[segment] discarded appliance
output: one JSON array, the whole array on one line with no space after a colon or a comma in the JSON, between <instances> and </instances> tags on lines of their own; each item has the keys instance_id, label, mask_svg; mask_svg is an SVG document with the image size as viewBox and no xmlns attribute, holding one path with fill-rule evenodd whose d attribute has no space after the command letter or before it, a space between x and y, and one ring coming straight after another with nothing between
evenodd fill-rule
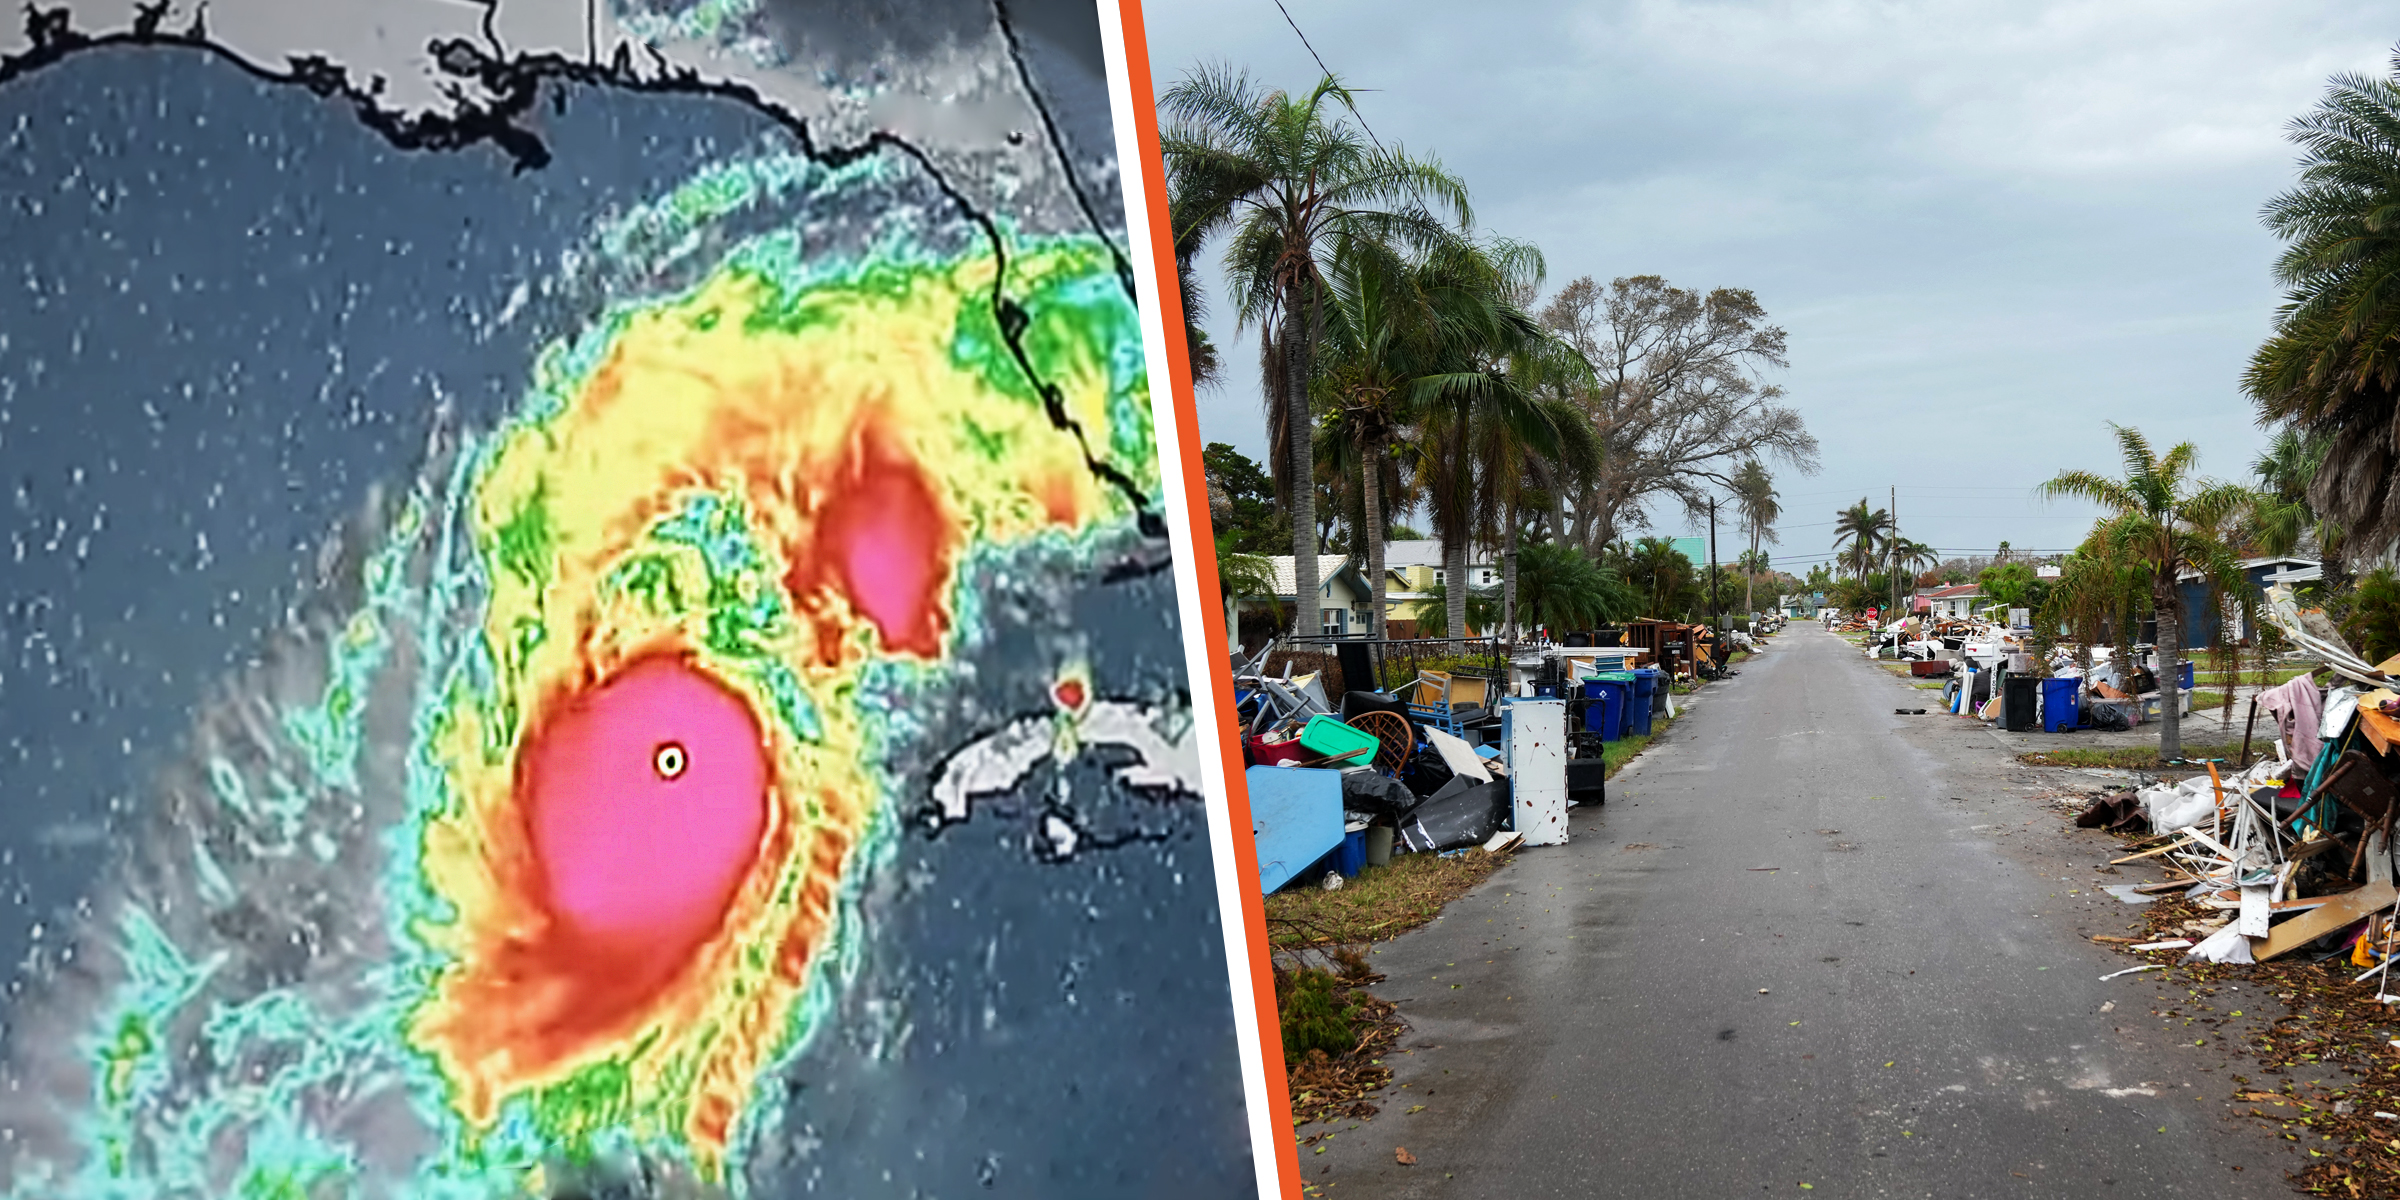
<instances>
[{"instance_id":1,"label":"discarded appliance","mask_svg":"<svg viewBox=\"0 0 2400 1200\"><path fill-rule=\"evenodd\" d=\"M1563 844L1568 840L1567 810L1565 703L1553 700L1514 700L1503 705L1503 746L1512 785L1515 829L1530 847Z\"/></svg>"}]
</instances>

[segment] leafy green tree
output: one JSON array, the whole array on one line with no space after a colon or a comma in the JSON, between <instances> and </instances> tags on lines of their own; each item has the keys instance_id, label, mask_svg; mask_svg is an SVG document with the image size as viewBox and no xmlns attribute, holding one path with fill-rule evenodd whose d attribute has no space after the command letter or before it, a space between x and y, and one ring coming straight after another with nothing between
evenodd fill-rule
<instances>
[{"instance_id":1,"label":"leafy green tree","mask_svg":"<svg viewBox=\"0 0 2400 1200\"><path fill-rule=\"evenodd\" d=\"M1834 580L1828 592L1828 603L1846 612L1862 612L1869 608L1884 609L1889 606L1891 594L1890 577L1886 572L1871 571L1863 575Z\"/></svg>"},{"instance_id":2,"label":"leafy green tree","mask_svg":"<svg viewBox=\"0 0 2400 1200\"><path fill-rule=\"evenodd\" d=\"M1210 483L1221 489L1228 499L1229 516L1215 531L1219 538L1232 537L1234 549L1244 553L1275 554L1288 547L1289 527L1276 511L1272 481L1260 465L1228 443L1209 443L1203 450L1203 469Z\"/></svg>"},{"instance_id":3,"label":"leafy green tree","mask_svg":"<svg viewBox=\"0 0 2400 1200\"><path fill-rule=\"evenodd\" d=\"M2395 494L2395 464L2400 457L2400 272L2400 50L2385 77L2349 72L2334 75L2316 108L2290 123L2289 137L2302 148L2299 183L2264 206L2263 222L2285 245L2273 274L2286 293L2270 337L2256 351L2243 379L2262 424L2281 425L2322 443L2320 462L2305 490L2315 513L2344 533L2340 543L2352 557L2372 557L2400 540L2400 494Z\"/></svg>"},{"instance_id":4,"label":"leafy green tree","mask_svg":"<svg viewBox=\"0 0 2400 1200\"><path fill-rule=\"evenodd\" d=\"M1240 647L1239 608L1245 600L1260 599L1280 618L1280 606L1272 564L1267 557L1242 552L1234 548L1232 535L1219 534L1215 545L1218 575L1222 600L1225 606L1225 628L1232 647Z\"/></svg>"},{"instance_id":5,"label":"leafy green tree","mask_svg":"<svg viewBox=\"0 0 2400 1200\"><path fill-rule=\"evenodd\" d=\"M1436 162L1381 148L1338 112L1356 112L1351 91L1329 74L1304 96L1259 87L1247 75L1201 66L1169 89L1161 103L1169 119L1160 139L1170 181L1170 212L1181 215L1174 242L1199 244L1219 230L1227 235L1224 260L1241 324L1259 327L1271 442L1277 447L1278 489L1290 516L1297 594L1312 595L1317 589L1313 414L1308 407L1326 296L1325 263L1348 246L1365 243L1421 248L1450 240L1451 226L1437 210L1466 226L1472 218L1464 185ZM1295 637L1312 634L1315 614L1301 604L1293 616Z\"/></svg>"},{"instance_id":6,"label":"leafy green tree","mask_svg":"<svg viewBox=\"0 0 2400 1200\"><path fill-rule=\"evenodd\" d=\"M2046 497L2084 499L2109 511L2094 528L2099 557L2142 569L2148 576L2151 604L2157 616L2162 690L2171 702L2162 703L2160 757L2169 760L2180 757L2180 704L2172 701L2181 659L2180 631L2187 620L2177 575L2188 568L2240 588L2240 572L2232 550L2215 534L2253 504L2254 494L2238 486L2202 480L2193 473L2198 452L2190 443L2181 443L2158 455L2137 429L2113 425L2126 474L2118 479L2083 470L2064 470L2037 490Z\"/></svg>"},{"instance_id":7,"label":"leafy green tree","mask_svg":"<svg viewBox=\"0 0 2400 1200\"><path fill-rule=\"evenodd\" d=\"M1816 470L1818 445L1780 386L1766 381L1770 371L1786 367L1786 332L1774 326L1753 291L1733 287L1701 291L1672 286L1660 276L1620 277L1603 286L1587 275L1564 286L1540 309L1540 318L1591 365L1591 376L1563 392L1594 431L1601 445L1594 469L1552 481L1550 522L1553 536L1593 550L1616 541L1652 500L1671 497L1689 513L1705 512L1710 497L1732 489L1734 475L1751 459L1775 459L1805 474Z\"/></svg>"},{"instance_id":8,"label":"leafy green tree","mask_svg":"<svg viewBox=\"0 0 2400 1200\"><path fill-rule=\"evenodd\" d=\"M2025 607L2038 580L2033 569L2022 562L2005 562L1983 569L1977 580L1986 600L2002 608Z\"/></svg>"}]
</instances>

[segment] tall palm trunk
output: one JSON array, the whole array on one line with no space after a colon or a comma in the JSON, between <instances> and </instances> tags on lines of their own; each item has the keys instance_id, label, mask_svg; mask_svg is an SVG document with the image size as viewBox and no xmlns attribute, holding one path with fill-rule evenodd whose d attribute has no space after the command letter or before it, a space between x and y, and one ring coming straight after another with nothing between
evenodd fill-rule
<instances>
[{"instance_id":1,"label":"tall palm trunk","mask_svg":"<svg viewBox=\"0 0 2400 1200\"><path fill-rule=\"evenodd\" d=\"M1294 638L1315 636L1321 631L1321 601L1317 558L1318 546L1313 475L1313 416L1309 402L1308 382L1311 347L1307 336L1309 319L1303 287L1295 287L1284 299L1280 333L1283 401L1287 408L1288 507L1292 524L1295 600L1292 630Z\"/></svg>"},{"instance_id":2,"label":"tall palm trunk","mask_svg":"<svg viewBox=\"0 0 2400 1200\"><path fill-rule=\"evenodd\" d=\"M1386 523L1382 512L1381 491L1381 475L1383 448L1379 438L1365 448L1361 472L1362 534L1370 592L1369 604L1368 637L1380 640L1386 636Z\"/></svg>"},{"instance_id":3,"label":"tall palm trunk","mask_svg":"<svg viewBox=\"0 0 2400 1200\"><path fill-rule=\"evenodd\" d=\"M1749 562L1744 566L1745 580L1745 621L1757 611L1755 603L1755 586L1758 562L1757 556L1762 533L1761 529L1754 523L1751 529Z\"/></svg>"},{"instance_id":4,"label":"tall palm trunk","mask_svg":"<svg viewBox=\"0 0 2400 1200\"><path fill-rule=\"evenodd\" d=\"M2158 623L2158 647L2161 669L2159 682L2162 722L2158 755L2162 763L2181 757L2180 732L2180 640L2174 597L2169 591L2154 592Z\"/></svg>"},{"instance_id":5,"label":"tall palm trunk","mask_svg":"<svg viewBox=\"0 0 2400 1200\"><path fill-rule=\"evenodd\" d=\"M1512 501L1504 517L1505 523L1503 547L1503 616L1502 627L1513 644L1522 637L1517 610L1517 582L1519 539L1519 520Z\"/></svg>"},{"instance_id":6,"label":"tall palm trunk","mask_svg":"<svg viewBox=\"0 0 2400 1200\"><path fill-rule=\"evenodd\" d=\"M1444 566L1446 581L1446 616L1448 623L1448 637L1455 639L1469 637L1466 621L1468 590L1467 576L1468 556L1468 539L1463 535L1444 539Z\"/></svg>"}]
</instances>

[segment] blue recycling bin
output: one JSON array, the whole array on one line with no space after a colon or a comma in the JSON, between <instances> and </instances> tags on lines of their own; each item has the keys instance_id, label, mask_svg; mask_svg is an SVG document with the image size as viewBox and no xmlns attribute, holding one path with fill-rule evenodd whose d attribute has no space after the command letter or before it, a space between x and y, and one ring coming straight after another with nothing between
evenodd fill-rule
<instances>
[{"instance_id":1,"label":"blue recycling bin","mask_svg":"<svg viewBox=\"0 0 2400 1200\"><path fill-rule=\"evenodd\" d=\"M1583 694L1594 702L1585 710L1585 726L1588 731L1596 733L1605 741L1619 740L1624 736L1631 685L1623 681L1586 679L1582 684Z\"/></svg>"},{"instance_id":2,"label":"blue recycling bin","mask_svg":"<svg viewBox=\"0 0 2400 1200\"><path fill-rule=\"evenodd\" d=\"M2042 697L2042 722L2045 733L2054 733L2079 728L2079 691L2082 681L2071 677L2061 678L2046 678L2041 681Z\"/></svg>"},{"instance_id":3,"label":"blue recycling bin","mask_svg":"<svg viewBox=\"0 0 2400 1200\"><path fill-rule=\"evenodd\" d=\"M1634 671L1633 689L1626 727L1628 735L1649 735L1653 730L1652 714L1656 699L1660 673L1653 669L1645 668Z\"/></svg>"},{"instance_id":4,"label":"blue recycling bin","mask_svg":"<svg viewBox=\"0 0 2400 1200\"><path fill-rule=\"evenodd\" d=\"M2192 690L2195 686L2194 662L2187 660L2179 664L2180 674L2180 687L2185 690Z\"/></svg>"},{"instance_id":5,"label":"blue recycling bin","mask_svg":"<svg viewBox=\"0 0 2400 1200\"><path fill-rule=\"evenodd\" d=\"M1346 877L1355 878L1365 870L1367 855L1365 830L1345 832L1344 840L1335 852L1335 870Z\"/></svg>"}]
</instances>

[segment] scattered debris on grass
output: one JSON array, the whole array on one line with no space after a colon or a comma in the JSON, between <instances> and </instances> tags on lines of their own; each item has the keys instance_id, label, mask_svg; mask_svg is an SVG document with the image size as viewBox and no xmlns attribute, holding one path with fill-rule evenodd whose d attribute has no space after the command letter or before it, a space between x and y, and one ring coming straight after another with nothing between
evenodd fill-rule
<instances>
[{"instance_id":1,"label":"scattered debris on grass","mask_svg":"<svg viewBox=\"0 0 2400 1200\"><path fill-rule=\"evenodd\" d=\"M1293 1128L1371 1118L1380 1110L1368 1096L1388 1083L1393 1075L1381 1058L1406 1028L1393 1003L1365 990L1383 979L1355 948L1336 946L1320 954L1322 966L1297 960L1289 968L1278 966L1275 982L1283 1036ZM1299 1144L1306 1149L1333 1136L1334 1130L1319 1130L1301 1137Z\"/></svg>"},{"instance_id":2,"label":"scattered debris on grass","mask_svg":"<svg viewBox=\"0 0 2400 1200\"><path fill-rule=\"evenodd\" d=\"M1437 917L1443 906L1479 884L1507 859L1472 847L1454 855L1410 854L1395 856L1388 866L1369 869L1332 892L1308 887L1265 896L1264 904L1271 945L1280 950L1335 946L1351 946L1392 939Z\"/></svg>"},{"instance_id":3,"label":"scattered debris on grass","mask_svg":"<svg viewBox=\"0 0 2400 1200\"><path fill-rule=\"evenodd\" d=\"M2238 755L2240 746L2185 743L2181 759L2171 764L2158 758L2157 746L2071 747L2019 754L2018 760L2029 765L2083 768L2107 768L2146 771L2175 769L2202 770L2204 761L2215 760L2231 763Z\"/></svg>"}]
</instances>

